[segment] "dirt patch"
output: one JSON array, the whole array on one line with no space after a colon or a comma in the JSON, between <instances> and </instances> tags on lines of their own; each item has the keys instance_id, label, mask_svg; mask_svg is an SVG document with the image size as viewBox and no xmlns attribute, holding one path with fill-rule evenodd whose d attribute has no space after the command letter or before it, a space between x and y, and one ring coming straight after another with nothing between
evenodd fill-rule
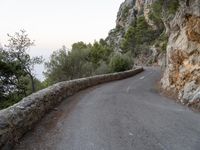
<instances>
[{"instance_id":1,"label":"dirt patch","mask_svg":"<svg viewBox=\"0 0 200 150\"><path fill-rule=\"evenodd\" d=\"M189 40L191 41L200 43L200 17L193 16L189 16L188 18L187 16L187 21L188 19L186 26L187 26L186 33L188 37Z\"/></svg>"}]
</instances>

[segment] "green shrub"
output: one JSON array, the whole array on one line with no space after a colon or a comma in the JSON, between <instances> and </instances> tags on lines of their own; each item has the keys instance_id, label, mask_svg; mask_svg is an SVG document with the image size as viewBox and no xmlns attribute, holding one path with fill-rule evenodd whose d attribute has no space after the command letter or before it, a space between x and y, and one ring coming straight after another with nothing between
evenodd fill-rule
<instances>
[{"instance_id":1,"label":"green shrub","mask_svg":"<svg viewBox=\"0 0 200 150\"><path fill-rule=\"evenodd\" d=\"M155 47L159 47L161 50L162 51L166 51L168 40L168 36L164 33L163 32L155 42Z\"/></svg>"},{"instance_id":2,"label":"green shrub","mask_svg":"<svg viewBox=\"0 0 200 150\"><path fill-rule=\"evenodd\" d=\"M122 19L125 20L128 16L128 15L130 8L129 7L125 7L122 12Z\"/></svg>"},{"instance_id":3,"label":"green shrub","mask_svg":"<svg viewBox=\"0 0 200 150\"><path fill-rule=\"evenodd\" d=\"M169 14L170 14L174 15L177 11L180 5L179 2L179 0L172 0L168 2L168 6L167 4Z\"/></svg>"},{"instance_id":4,"label":"green shrub","mask_svg":"<svg viewBox=\"0 0 200 150\"><path fill-rule=\"evenodd\" d=\"M111 47L109 46L105 40L101 39L100 38L99 42L96 41L92 44L87 44L83 42L79 42L75 43L72 45L72 49L71 51L67 51L66 47L64 47L58 51L55 51L51 56L49 61L45 63L45 69L46 69L44 73L46 77L46 81L45 84L50 85L58 82L75 79L90 76L97 74L107 73L108 72L108 68L109 60L110 56L113 51Z\"/></svg>"},{"instance_id":5,"label":"green shrub","mask_svg":"<svg viewBox=\"0 0 200 150\"><path fill-rule=\"evenodd\" d=\"M98 68L95 70L95 74L99 75L100 74L106 74L111 72L111 70L109 66L105 61L101 61Z\"/></svg>"},{"instance_id":6,"label":"green shrub","mask_svg":"<svg viewBox=\"0 0 200 150\"><path fill-rule=\"evenodd\" d=\"M133 57L137 57L137 56L140 52L137 47L140 47L140 45L151 45L158 36L159 33L158 33L151 28L147 23L144 17L145 16L142 16L138 18L135 24L136 25L131 26L126 33L124 39L121 44L122 53L127 53L125 52L131 51L133 56Z\"/></svg>"},{"instance_id":7,"label":"green shrub","mask_svg":"<svg viewBox=\"0 0 200 150\"><path fill-rule=\"evenodd\" d=\"M158 0L152 4L150 13L149 14L149 19L153 21L156 25L157 27L162 28L164 27L162 20L163 3L163 0Z\"/></svg>"},{"instance_id":8,"label":"green shrub","mask_svg":"<svg viewBox=\"0 0 200 150\"><path fill-rule=\"evenodd\" d=\"M119 54L114 54L111 59L109 65L112 71L115 72L119 72L131 69L132 65L132 63L129 58L125 55L120 54L118 53Z\"/></svg>"},{"instance_id":9,"label":"green shrub","mask_svg":"<svg viewBox=\"0 0 200 150\"><path fill-rule=\"evenodd\" d=\"M151 9L152 7L150 14L149 13L149 18L156 23L159 23L160 24L162 20L162 13L164 12L167 16L174 15L179 7L180 6L179 1L180 0L158 0L152 4Z\"/></svg>"}]
</instances>

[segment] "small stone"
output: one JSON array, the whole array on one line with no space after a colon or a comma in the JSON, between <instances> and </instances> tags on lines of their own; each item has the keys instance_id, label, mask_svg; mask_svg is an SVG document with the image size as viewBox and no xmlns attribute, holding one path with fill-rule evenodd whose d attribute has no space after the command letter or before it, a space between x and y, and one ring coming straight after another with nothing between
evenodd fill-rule
<instances>
[{"instance_id":1,"label":"small stone","mask_svg":"<svg viewBox=\"0 0 200 150\"><path fill-rule=\"evenodd\" d=\"M58 108L53 108L53 111L58 111Z\"/></svg>"}]
</instances>

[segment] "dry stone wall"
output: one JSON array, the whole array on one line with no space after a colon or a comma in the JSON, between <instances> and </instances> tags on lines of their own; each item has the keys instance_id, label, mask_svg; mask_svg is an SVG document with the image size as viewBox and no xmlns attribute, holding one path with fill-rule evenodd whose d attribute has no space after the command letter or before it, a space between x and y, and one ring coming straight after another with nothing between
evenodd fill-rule
<instances>
[{"instance_id":1,"label":"dry stone wall","mask_svg":"<svg viewBox=\"0 0 200 150\"><path fill-rule=\"evenodd\" d=\"M26 132L32 128L34 124L40 120L49 110L53 108L59 103L63 100L79 91L87 88L93 86L103 83L126 78L137 74L143 71L143 68L138 68L138 69L117 73L108 74L95 76L91 77L78 79L74 80L61 82L40 91L22 99L20 102L6 109L0 111L0 149L8 149L22 137Z\"/></svg>"}]
</instances>

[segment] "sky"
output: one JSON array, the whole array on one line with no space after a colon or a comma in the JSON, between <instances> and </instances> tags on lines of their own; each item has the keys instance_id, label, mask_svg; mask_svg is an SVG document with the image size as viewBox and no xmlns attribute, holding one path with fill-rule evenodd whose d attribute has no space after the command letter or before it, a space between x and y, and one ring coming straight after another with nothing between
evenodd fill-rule
<instances>
[{"instance_id":1,"label":"sky","mask_svg":"<svg viewBox=\"0 0 200 150\"><path fill-rule=\"evenodd\" d=\"M118 9L123 0L0 0L0 17L1 21L0 26L0 42L2 45L6 44L7 38L7 33L12 34L19 31L21 29L25 29L29 35L30 38L35 41L35 46L30 49L29 52L31 56L38 56L42 55L47 61L53 51L57 50L63 46L61 45L66 45L66 47L70 49L72 44L79 41L83 41L87 43L92 42L101 38L106 38L110 29L114 28ZM42 80L44 78L42 74L44 67L40 65L35 67L35 73L38 78Z\"/></svg>"}]
</instances>

